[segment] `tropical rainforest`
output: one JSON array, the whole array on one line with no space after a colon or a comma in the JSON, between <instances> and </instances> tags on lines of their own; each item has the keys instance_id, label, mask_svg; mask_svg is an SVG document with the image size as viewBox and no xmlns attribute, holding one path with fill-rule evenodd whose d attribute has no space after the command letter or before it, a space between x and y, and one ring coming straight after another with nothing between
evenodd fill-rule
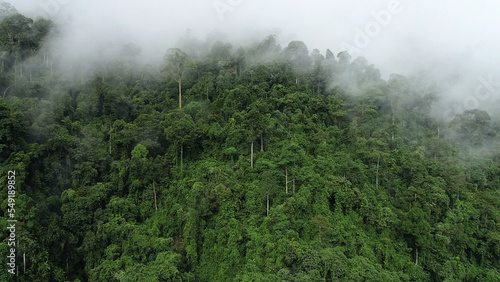
<instances>
[{"instance_id":1,"label":"tropical rainforest","mask_svg":"<svg viewBox=\"0 0 500 282\"><path fill-rule=\"evenodd\" d=\"M447 120L433 114L442 90L419 75L406 77L396 74L382 80L380 71L362 57L353 58L346 52L310 50L303 41L293 41L283 48L272 34L252 44L237 46L221 41L198 41L188 37L180 39L177 48L165 49L164 60L153 66L136 60L139 49L132 43L123 47L120 58L85 70L63 71L46 39L59 28L47 18L32 19L12 11L2 11L0 27L0 115L1 249L0 280L5 281L500 281L500 149L499 122L494 114L471 108ZM16 263L15 274L9 272L9 232L8 209L15 208ZM8 171L15 171L15 202L8 201Z\"/></svg>"}]
</instances>

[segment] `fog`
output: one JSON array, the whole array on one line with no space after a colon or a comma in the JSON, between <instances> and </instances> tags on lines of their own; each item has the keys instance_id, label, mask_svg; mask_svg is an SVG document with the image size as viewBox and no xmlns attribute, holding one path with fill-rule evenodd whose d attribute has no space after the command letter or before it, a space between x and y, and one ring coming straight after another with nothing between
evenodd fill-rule
<instances>
[{"instance_id":1,"label":"fog","mask_svg":"<svg viewBox=\"0 0 500 282\"><path fill-rule=\"evenodd\" d=\"M500 20L497 14L500 9L500 2L488 0L471 1L459 0L428 1L396 0L348 1L306 1L220 0L193 0L185 2L160 0L139 1L123 0L84 1L78 0L8 0L19 12L34 18L40 16L51 18L60 28L49 40L55 56L68 65L97 61L114 56L127 42L140 46L142 59L148 62L161 62L167 49L174 46L179 39L188 33L200 40L224 40L236 46L263 39L266 35L274 34L283 48L292 40L303 40L310 50L318 49L324 54L328 47L335 53L348 50L353 58L363 56L380 70L383 78L387 79L391 73L397 73L410 77L417 73L438 84L443 96L442 101L447 108L438 110L447 115L465 109L478 107L489 110L493 115L500 95L496 91L500 83L500 74L497 69L500 62L500 39L496 34L500 29Z\"/></svg>"}]
</instances>

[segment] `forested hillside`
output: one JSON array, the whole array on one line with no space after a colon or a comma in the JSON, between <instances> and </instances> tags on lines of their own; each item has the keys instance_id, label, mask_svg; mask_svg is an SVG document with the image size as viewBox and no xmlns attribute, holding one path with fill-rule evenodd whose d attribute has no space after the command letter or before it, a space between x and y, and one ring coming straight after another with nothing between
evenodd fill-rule
<instances>
[{"instance_id":1,"label":"forested hillside","mask_svg":"<svg viewBox=\"0 0 500 282\"><path fill-rule=\"evenodd\" d=\"M347 52L309 50L305 43L295 40L282 48L273 36L240 48L224 42L198 41L184 37L175 48L165 50L165 60L153 66L134 59L137 51L133 44L124 46L122 58L91 69L67 71L46 42L47 35L58 30L49 20L34 20L19 14L4 13L0 28L0 104L1 254L0 280L5 281L95 281L495 281L500 281L500 148L499 123L483 110L471 109L447 121L430 115L441 94L439 88L419 78L394 74L384 81L375 67L362 57L351 58ZM8 272L8 214L8 171L15 171L16 261L16 276Z\"/></svg>"}]
</instances>

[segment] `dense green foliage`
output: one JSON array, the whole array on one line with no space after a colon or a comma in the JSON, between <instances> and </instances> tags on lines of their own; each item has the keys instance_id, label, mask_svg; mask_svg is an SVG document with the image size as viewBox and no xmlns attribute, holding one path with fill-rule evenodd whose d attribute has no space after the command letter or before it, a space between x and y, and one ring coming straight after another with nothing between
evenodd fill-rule
<instances>
[{"instance_id":1,"label":"dense green foliage","mask_svg":"<svg viewBox=\"0 0 500 282\"><path fill-rule=\"evenodd\" d=\"M345 51L335 56L329 49L324 57L318 50L309 51L303 42L294 41L282 49L271 36L259 43L234 50L230 44L218 42L208 45L184 38L186 48L169 50L160 70L124 58L95 71L90 77L54 73L43 42L52 24L47 20L32 20L18 14L6 17L0 25L0 41L2 52L0 119L1 238L0 248L5 262L7 252L7 170L16 170L16 204L19 281L446 281L500 281L500 162L498 128L485 111L469 110L448 123L430 116L431 107L439 96L436 89L415 78L392 75L388 81L382 80L378 71L363 58L352 59ZM0 280L15 281L4 262L0 265Z\"/></svg>"}]
</instances>

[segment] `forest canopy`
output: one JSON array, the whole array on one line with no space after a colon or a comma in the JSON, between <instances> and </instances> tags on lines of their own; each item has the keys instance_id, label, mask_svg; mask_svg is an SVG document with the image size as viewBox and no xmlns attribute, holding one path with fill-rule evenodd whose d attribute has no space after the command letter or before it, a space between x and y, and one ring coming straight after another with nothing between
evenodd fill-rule
<instances>
[{"instance_id":1,"label":"forest canopy","mask_svg":"<svg viewBox=\"0 0 500 282\"><path fill-rule=\"evenodd\" d=\"M122 59L105 63L95 68L62 73L46 38L57 28L49 19L29 19L9 7L0 13L0 110L1 248L3 259L0 269L1 281L203 281L500 281L500 141L498 120L482 109L468 109L447 121L431 114L440 97L439 88L416 78L395 74L382 80L379 70L362 57L352 58L347 51L310 50L304 41L293 41L281 47L273 34L253 44L236 48L229 43L180 40L177 47L165 50L164 60L153 66L133 59L140 50L132 43L123 47ZM15 171L16 261L16 275L10 274L6 256L10 249L8 171Z\"/></svg>"}]
</instances>

